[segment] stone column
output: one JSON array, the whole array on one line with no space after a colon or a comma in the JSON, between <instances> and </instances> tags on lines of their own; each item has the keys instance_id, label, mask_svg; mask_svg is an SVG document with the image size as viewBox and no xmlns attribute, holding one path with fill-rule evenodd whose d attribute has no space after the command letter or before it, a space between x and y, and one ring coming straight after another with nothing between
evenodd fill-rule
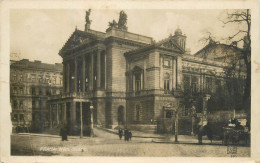
<instances>
[{"instance_id":1,"label":"stone column","mask_svg":"<svg viewBox=\"0 0 260 163\"><path fill-rule=\"evenodd\" d=\"M65 83L66 77L66 65L63 61L63 84L62 82L63 86L63 92L66 92L66 87Z\"/></svg>"},{"instance_id":2,"label":"stone column","mask_svg":"<svg viewBox=\"0 0 260 163\"><path fill-rule=\"evenodd\" d=\"M97 88L100 89L101 87L101 52L99 49L97 52L97 66L96 64L97 72Z\"/></svg>"},{"instance_id":3,"label":"stone column","mask_svg":"<svg viewBox=\"0 0 260 163\"><path fill-rule=\"evenodd\" d=\"M182 59L183 58L179 57L177 59L177 88L178 88L182 90L183 86L182 73Z\"/></svg>"},{"instance_id":4,"label":"stone column","mask_svg":"<svg viewBox=\"0 0 260 163\"><path fill-rule=\"evenodd\" d=\"M203 104L202 119L202 123L208 122L207 121L207 114L208 100L209 100L211 96L208 94L206 94L203 98Z\"/></svg>"},{"instance_id":5,"label":"stone column","mask_svg":"<svg viewBox=\"0 0 260 163\"><path fill-rule=\"evenodd\" d=\"M92 53L91 56L91 63L90 72L91 70L90 79L90 89L93 90L94 88L94 53Z\"/></svg>"},{"instance_id":6,"label":"stone column","mask_svg":"<svg viewBox=\"0 0 260 163\"><path fill-rule=\"evenodd\" d=\"M70 86L71 88L70 83L71 85L70 78L71 78L70 75L70 65L68 62L66 65L67 69L66 67L66 73L65 71L66 75L66 86L65 86L66 88L66 92L70 92Z\"/></svg>"},{"instance_id":7,"label":"stone column","mask_svg":"<svg viewBox=\"0 0 260 163\"><path fill-rule=\"evenodd\" d=\"M80 125L81 123L80 128L80 138L84 137L83 136L83 121L82 108L82 102L80 102Z\"/></svg>"},{"instance_id":8,"label":"stone column","mask_svg":"<svg viewBox=\"0 0 260 163\"><path fill-rule=\"evenodd\" d=\"M173 62L173 88L175 91L176 87L176 65L177 67L176 61L177 61L174 57Z\"/></svg>"},{"instance_id":9,"label":"stone column","mask_svg":"<svg viewBox=\"0 0 260 163\"><path fill-rule=\"evenodd\" d=\"M57 113L57 126L59 123L59 104L57 102L56 106L57 110L56 109Z\"/></svg>"},{"instance_id":10,"label":"stone column","mask_svg":"<svg viewBox=\"0 0 260 163\"><path fill-rule=\"evenodd\" d=\"M75 131L76 117L76 102L71 102L71 124L73 132Z\"/></svg>"},{"instance_id":11,"label":"stone column","mask_svg":"<svg viewBox=\"0 0 260 163\"><path fill-rule=\"evenodd\" d=\"M77 92L78 85L78 81L77 70L77 58L75 58L74 63L74 92Z\"/></svg>"},{"instance_id":12,"label":"stone column","mask_svg":"<svg viewBox=\"0 0 260 163\"><path fill-rule=\"evenodd\" d=\"M66 113L67 115L66 102L62 105L64 105L64 109L63 107L64 111L63 114L64 112L63 116L63 119L64 123L67 123L67 117Z\"/></svg>"},{"instance_id":13,"label":"stone column","mask_svg":"<svg viewBox=\"0 0 260 163\"><path fill-rule=\"evenodd\" d=\"M50 115L49 120L50 118L50 128L52 128L52 112L51 103L49 106Z\"/></svg>"},{"instance_id":14,"label":"stone column","mask_svg":"<svg viewBox=\"0 0 260 163\"><path fill-rule=\"evenodd\" d=\"M85 92L86 78L86 58L87 57L83 56L83 60L82 69L83 69L82 74L83 72L82 77L82 82L83 86L82 91Z\"/></svg>"}]
</instances>

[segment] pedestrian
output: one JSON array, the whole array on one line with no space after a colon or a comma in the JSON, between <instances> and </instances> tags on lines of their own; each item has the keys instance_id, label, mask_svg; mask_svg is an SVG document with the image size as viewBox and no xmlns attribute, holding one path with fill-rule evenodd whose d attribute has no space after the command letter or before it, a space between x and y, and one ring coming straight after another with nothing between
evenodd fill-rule
<instances>
[{"instance_id":1,"label":"pedestrian","mask_svg":"<svg viewBox=\"0 0 260 163\"><path fill-rule=\"evenodd\" d=\"M119 130L119 137L121 141L123 133L123 132L121 128Z\"/></svg>"},{"instance_id":2,"label":"pedestrian","mask_svg":"<svg viewBox=\"0 0 260 163\"><path fill-rule=\"evenodd\" d=\"M198 133L198 141L199 145L202 145L202 138L204 130L203 132L203 130L204 126L202 126L204 125L200 126Z\"/></svg>"},{"instance_id":3,"label":"pedestrian","mask_svg":"<svg viewBox=\"0 0 260 163\"><path fill-rule=\"evenodd\" d=\"M63 140L68 141L67 136L67 128L65 124L64 123L61 127L60 132L60 136L62 137L62 141L65 141Z\"/></svg>"},{"instance_id":4,"label":"pedestrian","mask_svg":"<svg viewBox=\"0 0 260 163\"><path fill-rule=\"evenodd\" d=\"M124 135L125 141L128 141L128 129L125 129L124 131Z\"/></svg>"},{"instance_id":5,"label":"pedestrian","mask_svg":"<svg viewBox=\"0 0 260 163\"><path fill-rule=\"evenodd\" d=\"M132 136L132 132L130 131L128 132L129 140L131 141Z\"/></svg>"}]
</instances>

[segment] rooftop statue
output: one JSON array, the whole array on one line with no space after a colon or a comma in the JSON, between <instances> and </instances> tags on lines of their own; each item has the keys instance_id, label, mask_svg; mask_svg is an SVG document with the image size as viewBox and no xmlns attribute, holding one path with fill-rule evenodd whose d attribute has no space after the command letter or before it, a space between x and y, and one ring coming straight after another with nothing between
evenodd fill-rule
<instances>
[{"instance_id":1,"label":"rooftop statue","mask_svg":"<svg viewBox=\"0 0 260 163\"><path fill-rule=\"evenodd\" d=\"M109 22L109 28L116 28L118 25L118 23L114 20L111 22Z\"/></svg>"},{"instance_id":2,"label":"rooftop statue","mask_svg":"<svg viewBox=\"0 0 260 163\"><path fill-rule=\"evenodd\" d=\"M89 18L91 11L91 10L90 8L87 12L86 10L86 15L85 19L87 24L90 24L91 22L90 18Z\"/></svg>"},{"instance_id":3,"label":"rooftop statue","mask_svg":"<svg viewBox=\"0 0 260 163\"><path fill-rule=\"evenodd\" d=\"M120 11L120 14L118 24L118 28L123 30L127 30L127 25L126 27L127 21L127 16L125 12L124 11Z\"/></svg>"}]
</instances>

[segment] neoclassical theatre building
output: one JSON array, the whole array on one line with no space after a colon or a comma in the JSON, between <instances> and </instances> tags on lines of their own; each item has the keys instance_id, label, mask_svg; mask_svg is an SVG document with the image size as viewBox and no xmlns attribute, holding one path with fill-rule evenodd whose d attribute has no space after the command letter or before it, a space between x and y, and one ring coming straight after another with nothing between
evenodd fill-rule
<instances>
[{"instance_id":1,"label":"neoclassical theatre building","mask_svg":"<svg viewBox=\"0 0 260 163\"><path fill-rule=\"evenodd\" d=\"M126 25L126 14L122 11L118 22L114 21L109 23L109 27L105 33L90 29L89 11L87 12L85 30L83 31L76 29L72 34L58 54L63 58L63 94L51 96L48 101L51 115L60 119L51 119L51 123L58 124L65 123L69 126L71 133L79 133L80 126L82 118L84 131L89 128L91 121L91 115L90 106L93 106L93 115L94 125L110 128L114 128L118 126L123 126L139 128L155 129L160 119L171 119L176 108L180 107L180 101L183 101L183 93L186 87L190 87L193 93L199 92L207 94L212 92L216 92L218 87L222 86L224 82L223 73L223 69L229 64L219 60L214 60L214 56L209 60L201 54L193 55L187 54L186 45L186 37L179 28L174 33L167 38L158 42L154 42L153 38L129 32ZM182 118L189 119L189 112L190 106L184 106L180 114ZM204 106L202 103L201 109L197 108L197 112L203 113ZM59 116L55 115L57 113L61 114Z\"/></svg>"}]
</instances>

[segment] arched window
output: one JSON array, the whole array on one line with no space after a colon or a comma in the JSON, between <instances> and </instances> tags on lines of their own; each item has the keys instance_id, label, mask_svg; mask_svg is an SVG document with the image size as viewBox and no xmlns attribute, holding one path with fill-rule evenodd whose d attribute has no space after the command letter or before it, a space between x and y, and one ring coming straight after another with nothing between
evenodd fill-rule
<instances>
[{"instance_id":1,"label":"arched window","mask_svg":"<svg viewBox=\"0 0 260 163\"><path fill-rule=\"evenodd\" d=\"M165 73L164 76L164 90L170 90L170 86L169 85L170 81L170 77L169 73Z\"/></svg>"},{"instance_id":2,"label":"arched window","mask_svg":"<svg viewBox=\"0 0 260 163\"><path fill-rule=\"evenodd\" d=\"M143 85L142 84L143 80L142 73L142 69L138 67L135 67L133 70L133 88L136 93L137 93L143 89Z\"/></svg>"}]
</instances>

